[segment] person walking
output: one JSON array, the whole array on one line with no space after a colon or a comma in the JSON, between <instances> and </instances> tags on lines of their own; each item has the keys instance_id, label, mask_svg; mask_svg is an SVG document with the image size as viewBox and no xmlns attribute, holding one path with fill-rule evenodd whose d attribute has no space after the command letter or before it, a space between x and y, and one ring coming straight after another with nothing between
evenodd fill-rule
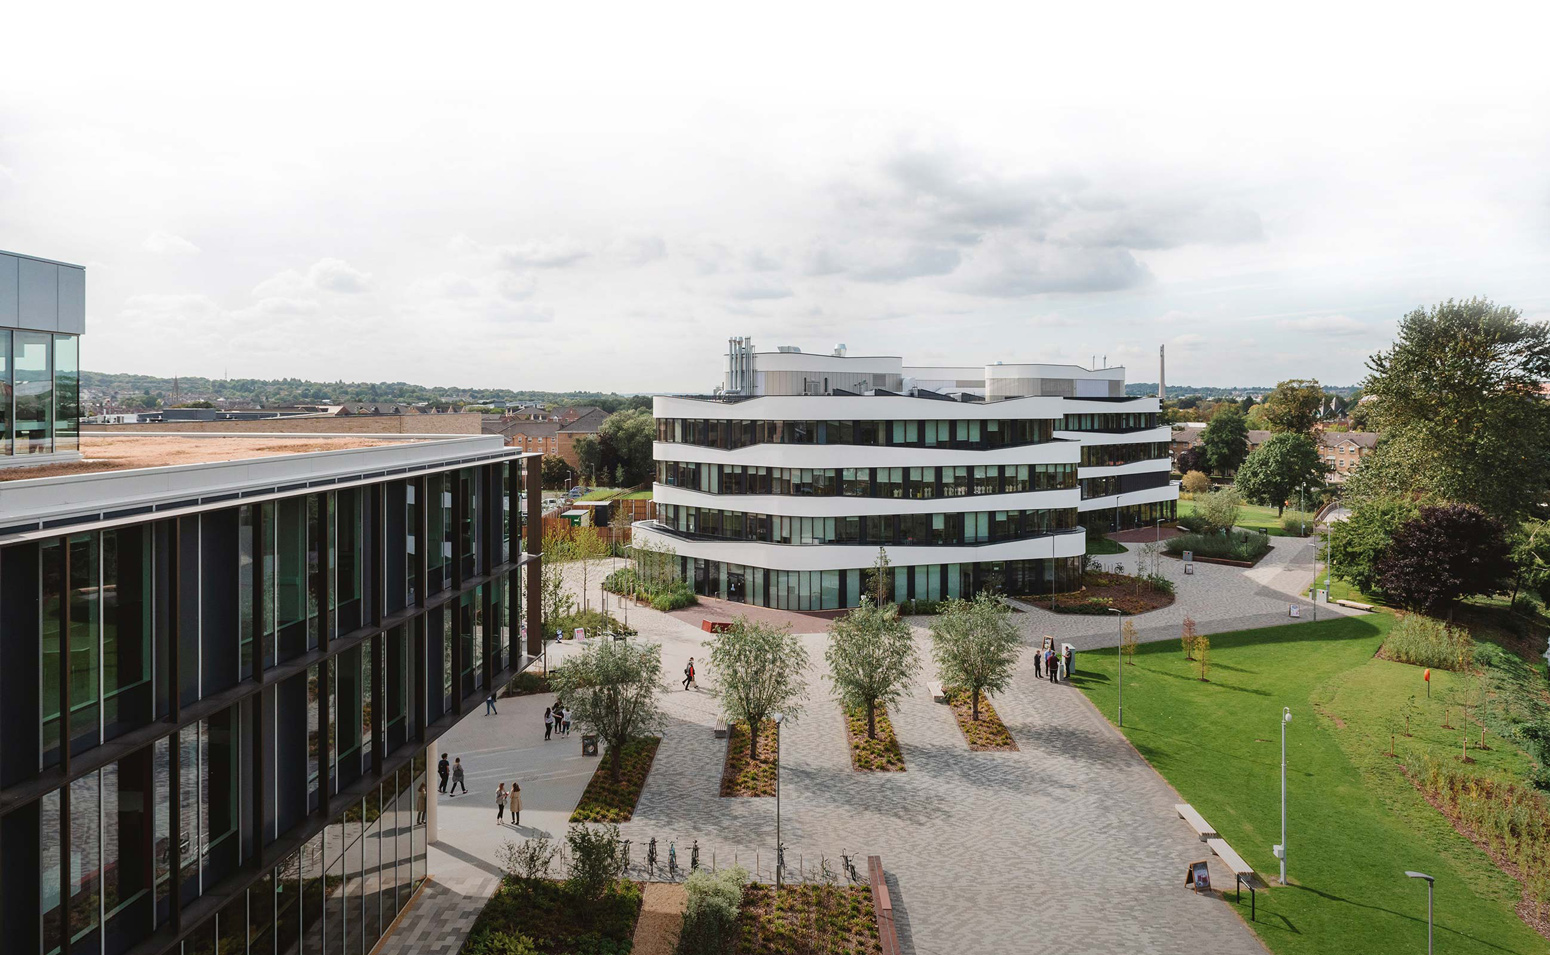
<instances>
[{"instance_id":1,"label":"person walking","mask_svg":"<svg viewBox=\"0 0 1550 955\"><path fill-rule=\"evenodd\" d=\"M552 708L546 707L544 714L544 740L548 742L551 738L551 734L554 727L554 716Z\"/></svg>"},{"instance_id":2,"label":"person walking","mask_svg":"<svg viewBox=\"0 0 1550 955\"><path fill-rule=\"evenodd\" d=\"M518 782L514 780L509 793L509 802L511 818L511 825L515 827L520 827L520 812L522 807L521 800L521 791Z\"/></svg>"},{"instance_id":3,"label":"person walking","mask_svg":"<svg viewBox=\"0 0 1550 955\"><path fill-rule=\"evenodd\" d=\"M450 790L451 796L455 798L456 790L460 784L463 788L464 795L468 792L465 779L463 766L459 757L454 759L452 767L452 780Z\"/></svg>"},{"instance_id":4,"label":"person walking","mask_svg":"<svg viewBox=\"0 0 1550 955\"><path fill-rule=\"evenodd\" d=\"M447 791L450 771L450 764L448 760L448 754L442 753L437 766L439 781L438 793L444 793Z\"/></svg>"},{"instance_id":5,"label":"person walking","mask_svg":"<svg viewBox=\"0 0 1550 955\"><path fill-rule=\"evenodd\" d=\"M485 702L486 708L486 715L494 714L498 716L498 711L496 708L496 697L494 692L492 691L487 698Z\"/></svg>"},{"instance_id":6,"label":"person walking","mask_svg":"<svg viewBox=\"0 0 1550 955\"><path fill-rule=\"evenodd\" d=\"M417 790L415 803L417 812L417 825L424 825L426 822L427 806L427 788L426 784L422 782Z\"/></svg>"},{"instance_id":7,"label":"person walking","mask_svg":"<svg viewBox=\"0 0 1550 955\"><path fill-rule=\"evenodd\" d=\"M497 826L502 825L505 811L507 805L508 797L504 783L500 783L496 794L497 814Z\"/></svg>"},{"instance_id":8,"label":"person walking","mask_svg":"<svg viewBox=\"0 0 1550 955\"><path fill-rule=\"evenodd\" d=\"M682 682L683 689L687 691L693 678L693 659L691 656L684 669L684 678Z\"/></svg>"},{"instance_id":9,"label":"person walking","mask_svg":"<svg viewBox=\"0 0 1550 955\"><path fill-rule=\"evenodd\" d=\"M699 689L697 681L697 671L692 656L689 660L689 677L691 689Z\"/></svg>"},{"instance_id":10,"label":"person walking","mask_svg":"<svg viewBox=\"0 0 1550 955\"><path fill-rule=\"evenodd\" d=\"M571 731L572 715L570 708L566 707L563 711L563 735L569 736Z\"/></svg>"}]
</instances>

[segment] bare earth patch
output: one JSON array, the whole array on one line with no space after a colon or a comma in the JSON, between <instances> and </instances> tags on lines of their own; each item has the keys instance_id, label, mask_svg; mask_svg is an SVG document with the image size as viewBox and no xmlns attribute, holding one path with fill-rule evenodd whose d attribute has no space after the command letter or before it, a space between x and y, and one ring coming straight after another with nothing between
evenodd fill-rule
<instances>
[{"instance_id":1,"label":"bare earth patch","mask_svg":"<svg viewBox=\"0 0 1550 955\"><path fill-rule=\"evenodd\" d=\"M776 750L777 728L774 720L767 719L761 728L757 760L750 758L750 736L747 723L742 721L728 724L728 746L719 795L726 797L753 797L774 796L776 788Z\"/></svg>"},{"instance_id":2,"label":"bare earth patch","mask_svg":"<svg viewBox=\"0 0 1550 955\"><path fill-rule=\"evenodd\" d=\"M972 751L1018 751L1018 747L1010 733L1000 719L989 699L982 695L979 706L979 721L974 720L968 694L960 690L949 697L949 703L952 708L959 727Z\"/></svg>"},{"instance_id":3,"label":"bare earth patch","mask_svg":"<svg viewBox=\"0 0 1550 955\"><path fill-rule=\"evenodd\" d=\"M1113 607L1125 615L1139 614L1171 605L1175 596L1142 583L1137 587L1137 578L1113 573L1088 571L1082 576L1082 587L1077 591L1055 594L1031 595L1017 598L1035 606L1058 613L1085 615L1104 615Z\"/></svg>"},{"instance_id":4,"label":"bare earth patch","mask_svg":"<svg viewBox=\"0 0 1550 955\"><path fill-rule=\"evenodd\" d=\"M855 708L844 711L846 720L852 768L857 771L902 772L906 769L898 741L885 709L878 706L875 715L877 739L868 738L865 708Z\"/></svg>"}]
</instances>

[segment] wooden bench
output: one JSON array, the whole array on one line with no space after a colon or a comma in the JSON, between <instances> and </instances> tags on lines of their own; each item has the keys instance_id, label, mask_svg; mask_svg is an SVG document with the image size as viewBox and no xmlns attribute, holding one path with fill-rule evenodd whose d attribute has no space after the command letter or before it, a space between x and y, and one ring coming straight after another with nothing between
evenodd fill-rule
<instances>
[{"instance_id":1,"label":"wooden bench","mask_svg":"<svg viewBox=\"0 0 1550 955\"><path fill-rule=\"evenodd\" d=\"M929 681L927 686L933 702L940 703L947 703L947 697L943 685L940 681Z\"/></svg>"},{"instance_id":2,"label":"wooden bench","mask_svg":"<svg viewBox=\"0 0 1550 955\"><path fill-rule=\"evenodd\" d=\"M1207 823L1201 815L1188 804L1176 804L1174 807L1179 817L1185 820L1198 834L1200 841L1205 842L1209 840L1218 838L1219 834Z\"/></svg>"},{"instance_id":3,"label":"wooden bench","mask_svg":"<svg viewBox=\"0 0 1550 955\"><path fill-rule=\"evenodd\" d=\"M1255 872L1227 842L1220 838L1211 838L1206 840L1207 845L1221 860L1235 876L1238 900L1241 901L1241 890L1246 880L1251 890L1251 921L1255 920L1257 904Z\"/></svg>"},{"instance_id":4,"label":"wooden bench","mask_svg":"<svg viewBox=\"0 0 1550 955\"><path fill-rule=\"evenodd\" d=\"M1339 599L1334 602L1338 605L1348 608L1371 612L1375 609L1373 605L1347 599Z\"/></svg>"},{"instance_id":5,"label":"wooden bench","mask_svg":"<svg viewBox=\"0 0 1550 955\"><path fill-rule=\"evenodd\" d=\"M867 858L868 877L873 899L874 915L878 928L879 944L883 955L900 955L901 951L890 893L887 886L885 873L879 856L874 855Z\"/></svg>"},{"instance_id":6,"label":"wooden bench","mask_svg":"<svg viewBox=\"0 0 1550 955\"><path fill-rule=\"evenodd\" d=\"M715 723L714 730L714 738L719 739L727 738L728 732L728 727L725 720L719 720Z\"/></svg>"}]
</instances>

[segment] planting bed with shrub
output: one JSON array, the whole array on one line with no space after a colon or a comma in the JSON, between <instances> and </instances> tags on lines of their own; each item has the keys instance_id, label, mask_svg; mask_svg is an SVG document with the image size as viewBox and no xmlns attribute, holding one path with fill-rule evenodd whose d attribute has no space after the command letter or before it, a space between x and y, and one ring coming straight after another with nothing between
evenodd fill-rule
<instances>
[{"instance_id":1,"label":"planting bed with shrub","mask_svg":"<svg viewBox=\"0 0 1550 955\"><path fill-rule=\"evenodd\" d=\"M1386 659L1419 666L1451 670L1465 670L1471 667L1474 657L1474 641L1465 628L1449 626L1446 622L1415 613L1407 613L1400 616L1385 638L1379 654Z\"/></svg>"},{"instance_id":2,"label":"planting bed with shrub","mask_svg":"<svg viewBox=\"0 0 1550 955\"><path fill-rule=\"evenodd\" d=\"M982 695L979 704L979 719L975 721L968 693L961 691L949 693L948 699L959 727L972 751L1017 751L1018 747L1009 731L1002 722L988 697Z\"/></svg>"},{"instance_id":3,"label":"planting bed with shrub","mask_svg":"<svg viewBox=\"0 0 1550 955\"><path fill-rule=\"evenodd\" d=\"M872 740L867 734L867 722L865 708L857 707L844 710L849 740L852 768L859 771L904 771L905 767L900 747L886 710L880 706L876 709L875 718L877 738Z\"/></svg>"},{"instance_id":4,"label":"planting bed with shrub","mask_svg":"<svg viewBox=\"0 0 1550 955\"><path fill-rule=\"evenodd\" d=\"M552 692L546 674L524 671L508 683L504 691L504 696L517 696L532 695Z\"/></svg>"},{"instance_id":5,"label":"planting bed with shrub","mask_svg":"<svg viewBox=\"0 0 1550 955\"><path fill-rule=\"evenodd\" d=\"M1143 613L1170 605L1174 602L1174 586L1171 580L1159 575L1137 577L1098 571L1088 571L1083 573L1081 590L1052 595L1029 595L1018 599L1057 613L1084 615L1106 615L1112 607L1127 615Z\"/></svg>"},{"instance_id":6,"label":"planting bed with shrub","mask_svg":"<svg viewBox=\"0 0 1550 955\"><path fill-rule=\"evenodd\" d=\"M826 953L830 955L881 955L881 947L869 889L865 887L824 884L785 885L778 894L773 885L751 884L744 889L739 920L739 955L798 955L802 953Z\"/></svg>"},{"instance_id":7,"label":"planting bed with shrub","mask_svg":"<svg viewBox=\"0 0 1550 955\"><path fill-rule=\"evenodd\" d=\"M571 822L621 823L630 821L661 741L661 737L649 737L631 742L624 748L620 778L616 784L611 778L610 761L605 754L570 818Z\"/></svg>"},{"instance_id":8,"label":"planting bed with shrub","mask_svg":"<svg viewBox=\"0 0 1550 955\"><path fill-rule=\"evenodd\" d=\"M1264 533L1236 528L1229 533L1189 533L1164 541L1165 552L1178 557L1185 551L1191 551L1195 556L1252 563L1263 557L1271 548L1269 536Z\"/></svg>"},{"instance_id":9,"label":"planting bed with shrub","mask_svg":"<svg viewBox=\"0 0 1550 955\"><path fill-rule=\"evenodd\" d=\"M748 725L745 721L730 722L728 726L728 745L720 791L720 796L774 796L776 786L776 751L777 725L773 719L765 719L759 737L759 754L757 760L750 758L750 737Z\"/></svg>"}]
</instances>

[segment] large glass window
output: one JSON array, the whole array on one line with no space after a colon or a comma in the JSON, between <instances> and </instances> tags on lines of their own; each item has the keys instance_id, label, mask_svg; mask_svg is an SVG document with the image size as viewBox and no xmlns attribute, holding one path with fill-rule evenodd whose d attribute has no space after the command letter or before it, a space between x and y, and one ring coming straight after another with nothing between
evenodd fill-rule
<instances>
[{"instance_id":1,"label":"large glass window","mask_svg":"<svg viewBox=\"0 0 1550 955\"><path fill-rule=\"evenodd\" d=\"M55 335L54 340L54 388L56 431L55 451L76 451L78 447L79 419L81 415L78 349L78 337L69 335Z\"/></svg>"},{"instance_id":2,"label":"large glass window","mask_svg":"<svg viewBox=\"0 0 1550 955\"><path fill-rule=\"evenodd\" d=\"M65 546L59 538L43 542L40 548L41 576L40 669L41 748L42 766L56 765L60 760L59 746L61 731L61 672L63 667L64 603L66 589L65 572Z\"/></svg>"},{"instance_id":3,"label":"large glass window","mask_svg":"<svg viewBox=\"0 0 1550 955\"><path fill-rule=\"evenodd\" d=\"M98 536L94 533L74 535L69 538L70 618L69 628L70 666L69 682L72 753L96 744L99 740L100 618L101 611Z\"/></svg>"},{"instance_id":4,"label":"large glass window","mask_svg":"<svg viewBox=\"0 0 1550 955\"><path fill-rule=\"evenodd\" d=\"M0 455L9 455L13 453L12 441L13 437L13 408L14 394L12 378L12 331L8 329L0 329Z\"/></svg>"},{"instance_id":5,"label":"large glass window","mask_svg":"<svg viewBox=\"0 0 1550 955\"><path fill-rule=\"evenodd\" d=\"M102 533L103 711L104 739L110 739L151 719L152 536L148 525L134 525Z\"/></svg>"},{"instance_id":6,"label":"large glass window","mask_svg":"<svg viewBox=\"0 0 1550 955\"><path fill-rule=\"evenodd\" d=\"M51 356L53 336L47 333L19 331L13 333L13 365L15 388L15 454L50 453L53 449L54 414L53 373Z\"/></svg>"}]
</instances>

